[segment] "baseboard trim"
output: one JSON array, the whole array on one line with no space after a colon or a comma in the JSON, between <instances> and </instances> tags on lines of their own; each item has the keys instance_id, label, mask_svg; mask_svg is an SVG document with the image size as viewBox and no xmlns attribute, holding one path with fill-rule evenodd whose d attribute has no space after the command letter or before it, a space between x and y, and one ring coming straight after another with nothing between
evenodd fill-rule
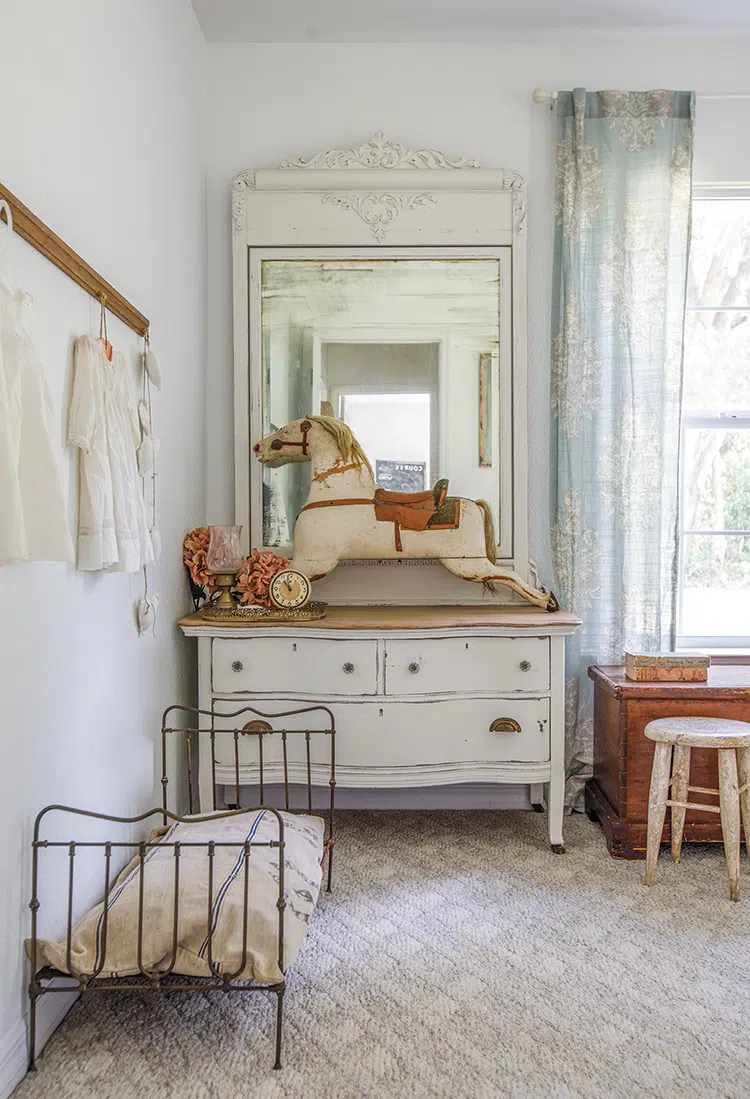
<instances>
[{"instance_id":1,"label":"baseboard trim","mask_svg":"<svg viewBox=\"0 0 750 1099\"><path fill-rule=\"evenodd\" d=\"M28 1009L10 1031L0 1042L0 1099L7 1099L26 1075L28 1067ZM41 997L37 1002L37 1057L40 1054L46 1043L62 1021L79 995L76 990L67 994L61 993Z\"/></svg>"}]
</instances>

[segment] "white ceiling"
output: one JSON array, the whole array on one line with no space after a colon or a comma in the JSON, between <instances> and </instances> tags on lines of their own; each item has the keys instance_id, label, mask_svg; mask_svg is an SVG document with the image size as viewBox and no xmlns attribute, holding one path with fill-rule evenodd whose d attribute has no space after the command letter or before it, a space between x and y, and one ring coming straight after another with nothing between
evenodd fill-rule
<instances>
[{"instance_id":1,"label":"white ceiling","mask_svg":"<svg viewBox=\"0 0 750 1099\"><path fill-rule=\"evenodd\" d=\"M192 0L206 39L219 42L475 41L541 39L583 32L614 32L631 35L673 33L693 36L713 31L750 30L750 0L324 0L322 0Z\"/></svg>"}]
</instances>

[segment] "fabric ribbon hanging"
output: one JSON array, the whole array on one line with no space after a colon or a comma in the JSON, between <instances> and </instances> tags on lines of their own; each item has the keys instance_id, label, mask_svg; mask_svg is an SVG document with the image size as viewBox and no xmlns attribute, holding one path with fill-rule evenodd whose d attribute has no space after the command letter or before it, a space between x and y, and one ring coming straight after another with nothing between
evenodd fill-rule
<instances>
[{"instance_id":1,"label":"fabric ribbon hanging","mask_svg":"<svg viewBox=\"0 0 750 1099\"><path fill-rule=\"evenodd\" d=\"M155 461L159 451L160 441L152 432L151 385L160 391L162 382L158 361L150 346L149 330L147 328L144 338L144 347L142 355L143 374L142 395L138 408L138 413L141 430L141 443L137 452L138 469L141 476L145 494L145 479L150 473L151 487L151 518L149 531L153 548L154 560L158 560L161 552L161 539L156 520L156 474ZM138 624L140 633L144 633L151 629L154 635L159 596L149 590L147 568L144 564L144 593L138 605Z\"/></svg>"}]
</instances>

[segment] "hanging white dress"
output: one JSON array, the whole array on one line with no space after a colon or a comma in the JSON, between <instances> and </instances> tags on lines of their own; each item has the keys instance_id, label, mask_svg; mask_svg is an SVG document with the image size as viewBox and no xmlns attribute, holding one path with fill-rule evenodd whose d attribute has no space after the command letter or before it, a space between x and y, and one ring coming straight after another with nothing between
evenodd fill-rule
<instances>
[{"instance_id":1,"label":"hanging white dress","mask_svg":"<svg viewBox=\"0 0 750 1099\"><path fill-rule=\"evenodd\" d=\"M32 301L29 295L13 288L0 270L0 565L27 560L71 561L74 556L59 462L60 442L55 440L54 412L42 365L36 353L29 334Z\"/></svg>"},{"instance_id":2,"label":"hanging white dress","mask_svg":"<svg viewBox=\"0 0 750 1099\"><path fill-rule=\"evenodd\" d=\"M114 351L110 363L101 340L84 335L77 342L75 352L75 375L69 421L68 442L80 448L80 487L77 568L88 571L111 567L120 571L135 572L154 558L136 456L141 437L137 406L123 354Z\"/></svg>"}]
</instances>

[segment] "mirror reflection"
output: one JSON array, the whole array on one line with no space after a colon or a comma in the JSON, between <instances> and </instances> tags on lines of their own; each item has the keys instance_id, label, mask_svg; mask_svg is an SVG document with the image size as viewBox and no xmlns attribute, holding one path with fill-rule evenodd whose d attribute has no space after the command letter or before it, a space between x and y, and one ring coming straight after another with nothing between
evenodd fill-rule
<instances>
[{"instance_id":1,"label":"mirror reflection","mask_svg":"<svg viewBox=\"0 0 750 1099\"><path fill-rule=\"evenodd\" d=\"M485 259L267 259L261 263L262 385L263 436L308 413L335 416L348 423L371 462L378 486L405 493L428 489L438 478L451 478L451 492L488 501L497 523L500 479L498 447L492 444L499 425L500 263L497 257ZM263 544L277 549L292 541L295 519L309 492L311 473L310 463L294 463L263 471Z\"/></svg>"}]
</instances>

